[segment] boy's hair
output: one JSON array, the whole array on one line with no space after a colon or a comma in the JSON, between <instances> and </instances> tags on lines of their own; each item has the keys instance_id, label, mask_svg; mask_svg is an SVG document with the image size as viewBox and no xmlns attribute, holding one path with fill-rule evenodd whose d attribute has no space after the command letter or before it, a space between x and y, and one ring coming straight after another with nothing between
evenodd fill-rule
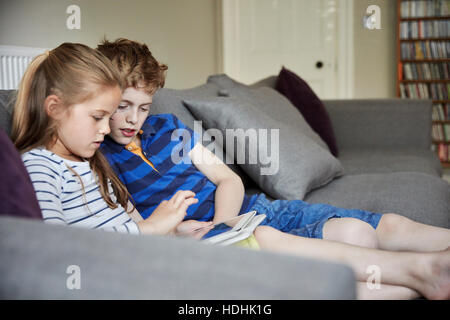
<instances>
[{"instance_id":1,"label":"boy's hair","mask_svg":"<svg viewBox=\"0 0 450 320\"><path fill-rule=\"evenodd\" d=\"M118 86L123 90L123 83L116 70L108 59L99 52L83 44L69 43L64 43L58 47L35 57L28 67L21 80L14 106L11 137L17 149L22 153L41 146L50 147L56 142L57 134L57 123L48 116L44 106L46 97L53 94L59 97L65 107L70 108L72 105L82 103L92 98L106 87L110 88ZM110 208L117 208L117 204L111 199L108 188L108 183L110 179L117 201L127 210L129 192L114 172L100 151L96 150L95 154L89 159L90 167L97 175L101 194Z\"/></svg>"},{"instance_id":2,"label":"boy's hair","mask_svg":"<svg viewBox=\"0 0 450 320\"><path fill-rule=\"evenodd\" d=\"M98 45L97 49L112 61L113 65L118 69L121 78L125 85L124 88L133 87L137 89L142 87L148 94L152 95L160 88L164 87L167 68L167 65L160 63L155 59L146 45L138 42L120 38L112 42L104 39L102 43Z\"/></svg>"}]
</instances>

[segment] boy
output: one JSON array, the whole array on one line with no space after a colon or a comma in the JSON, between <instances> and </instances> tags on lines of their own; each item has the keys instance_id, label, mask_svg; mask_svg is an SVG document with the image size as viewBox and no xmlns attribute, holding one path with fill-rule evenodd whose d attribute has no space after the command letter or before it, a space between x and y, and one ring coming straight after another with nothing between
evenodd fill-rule
<instances>
[{"instance_id":1,"label":"boy","mask_svg":"<svg viewBox=\"0 0 450 320\"><path fill-rule=\"evenodd\" d=\"M417 297L417 290L429 297L440 297L450 294L450 278L443 276L423 281L427 283L439 283L439 294L431 292L429 288L418 287L412 277L390 276L400 271L396 266L401 265L404 273L409 274L411 256L377 251L364 251L361 247L391 250L430 251L445 250L450 244L450 231L417 223L396 214L378 214L357 210L342 209L320 204L311 205L299 200L289 201L278 200L271 202L262 195L247 196L240 178L222 162L199 143L196 134L177 119L174 115L166 114L147 117L154 93L164 85L166 66L157 62L145 45L124 39L120 39L112 43L105 40L97 49L107 56L117 68L127 84L120 106L110 121L111 132L102 147L102 151L119 177L127 187L142 217L147 218L161 201L165 201L177 190L193 190L199 202L189 206L185 220L176 229L183 232L196 229L202 221L224 221L244 212L256 210L267 215L264 226L258 227L255 234L259 244L265 249L331 259L351 264L355 268L359 280L366 278L364 265L375 256L387 274L388 282L396 286L384 286L383 297ZM450 266L450 250L435 256L435 262L439 259L442 272ZM184 161L175 163L171 156L173 149L180 145L180 140L184 145ZM189 132L190 140L173 139L173 134L181 129ZM427 264L431 264L430 256L413 256ZM332 242L308 238L326 239L353 245L349 246ZM411 240L410 234L416 235Z\"/></svg>"}]
</instances>

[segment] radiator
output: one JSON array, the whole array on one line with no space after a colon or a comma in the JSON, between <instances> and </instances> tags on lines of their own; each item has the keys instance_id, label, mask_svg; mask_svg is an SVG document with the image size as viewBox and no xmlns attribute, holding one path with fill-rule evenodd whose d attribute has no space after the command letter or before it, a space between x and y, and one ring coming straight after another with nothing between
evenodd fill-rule
<instances>
[{"instance_id":1,"label":"radiator","mask_svg":"<svg viewBox=\"0 0 450 320\"><path fill-rule=\"evenodd\" d=\"M36 55L43 53L48 49L42 48L25 47L9 46L0 46L0 90L4 90L17 89L19 85L21 79L28 65Z\"/></svg>"}]
</instances>

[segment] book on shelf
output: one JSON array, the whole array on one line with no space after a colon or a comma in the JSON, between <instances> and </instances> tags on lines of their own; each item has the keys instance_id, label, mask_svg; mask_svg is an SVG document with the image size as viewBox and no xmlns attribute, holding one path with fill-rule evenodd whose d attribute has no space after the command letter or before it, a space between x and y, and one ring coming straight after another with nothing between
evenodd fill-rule
<instances>
[{"instance_id":1,"label":"book on shelf","mask_svg":"<svg viewBox=\"0 0 450 320\"><path fill-rule=\"evenodd\" d=\"M450 13L450 0L422 0L412 1L408 1L402 1L400 7L400 16L403 18L429 17L440 16L448 16Z\"/></svg>"},{"instance_id":2,"label":"book on shelf","mask_svg":"<svg viewBox=\"0 0 450 320\"><path fill-rule=\"evenodd\" d=\"M432 137L435 141L444 142L450 142L450 124L433 123L432 128Z\"/></svg>"},{"instance_id":3,"label":"book on shelf","mask_svg":"<svg viewBox=\"0 0 450 320\"><path fill-rule=\"evenodd\" d=\"M413 39L436 38L448 38L450 34L450 21L446 20L422 20L418 21L405 21L400 23L400 39Z\"/></svg>"},{"instance_id":4,"label":"book on shelf","mask_svg":"<svg viewBox=\"0 0 450 320\"><path fill-rule=\"evenodd\" d=\"M439 144L438 147L438 154L440 161L445 162L449 162L450 160L450 150L449 145L443 144Z\"/></svg>"},{"instance_id":5,"label":"book on shelf","mask_svg":"<svg viewBox=\"0 0 450 320\"><path fill-rule=\"evenodd\" d=\"M438 104L434 104L432 110L432 120L435 121L450 121L450 103L440 103Z\"/></svg>"},{"instance_id":6,"label":"book on shelf","mask_svg":"<svg viewBox=\"0 0 450 320\"><path fill-rule=\"evenodd\" d=\"M432 147L432 151L437 153L440 160L440 161L445 163L450 164L450 145L444 144L433 144Z\"/></svg>"},{"instance_id":7,"label":"book on shelf","mask_svg":"<svg viewBox=\"0 0 450 320\"><path fill-rule=\"evenodd\" d=\"M442 100L449 100L450 94L450 83L400 83L400 94L401 98L423 99Z\"/></svg>"},{"instance_id":8,"label":"book on shelf","mask_svg":"<svg viewBox=\"0 0 450 320\"><path fill-rule=\"evenodd\" d=\"M401 43L400 47L401 55L401 60L412 60L435 59L448 59L450 55L450 41L442 40L440 41L428 40L426 41L421 41Z\"/></svg>"},{"instance_id":9,"label":"book on shelf","mask_svg":"<svg viewBox=\"0 0 450 320\"><path fill-rule=\"evenodd\" d=\"M449 72L449 63L403 63L404 80L443 80L448 79L450 75Z\"/></svg>"}]
</instances>

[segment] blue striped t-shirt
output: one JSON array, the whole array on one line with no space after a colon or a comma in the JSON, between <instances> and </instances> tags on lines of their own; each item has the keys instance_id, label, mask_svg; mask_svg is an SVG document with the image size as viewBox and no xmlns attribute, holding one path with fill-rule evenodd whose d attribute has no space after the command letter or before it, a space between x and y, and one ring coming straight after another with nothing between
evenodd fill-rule
<instances>
[{"instance_id":1,"label":"blue striped t-shirt","mask_svg":"<svg viewBox=\"0 0 450 320\"><path fill-rule=\"evenodd\" d=\"M216 185L212 182L192 164L188 155L200 138L198 134L186 126L173 114L150 115L142 126L141 143L143 153L155 167L156 171L146 163L140 157L114 141L108 135L102 145L101 149L112 167L121 180L125 184L135 203L136 208L145 220L163 200L168 200L179 190L190 190L195 193L199 203L189 206L185 220L211 221L214 216L214 209ZM240 213L246 212L252 206L256 199L256 195L252 196L245 195Z\"/></svg>"}]
</instances>

